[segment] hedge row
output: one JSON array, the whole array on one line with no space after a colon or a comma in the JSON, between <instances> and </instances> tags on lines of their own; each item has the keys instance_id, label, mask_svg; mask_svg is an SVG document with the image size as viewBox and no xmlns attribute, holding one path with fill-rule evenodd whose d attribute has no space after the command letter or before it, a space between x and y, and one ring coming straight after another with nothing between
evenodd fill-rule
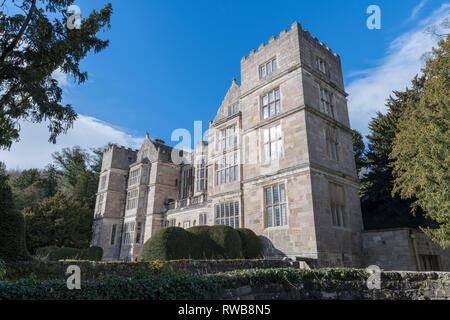
<instances>
[{"instance_id":1,"label":"hedge row","mask_svg":"<svg viewBox=\"0 0 450 320\"><path fill-rule=\"evenodd\" d=\"M223 225L217 225L213 226L196 226L185 230L178 227L173 227L163 228L157 231L143 246L139 257L139 261L146 261L157 260L164 261L180 259L237 259L244 258L248 259L259 258L261 255L261 244L254 232L248 229L236 229Z\"/></svg>"},{"instance_id":2,"label":"hedge row","mask_svg":"<svg viewBox=\"0 0 450 320\"><path fill-rule=\"evenodd\" d=\"M25 241L25 222L22 214L13 210L4 212L0 212L0 259L7 261L15 261L30 260L31 258L26 248Z\"/></svg>"},{"instance_id":3,"label":"hedge row","mask_svg":"<svg viewBox=\"0 0 450 320\"><path fill-rule=\"evenodd\" d=\"M103 254L103 249L100 247L93 246L86 249L80 249L76 248L64 247L60 248L56 246L47 246L36 250L36 256L47 259L51 261L66 260L68 259L73 260L80 260L101 261Z\"/></svg>"},{"instance_id":4,"label":"hedge row","mask_svg":"<svg viewBox=\"0 0 450 320\"><path fill-rule=\"evenodd\" d=\"M0 300L11 299L58 299L76 299L80 300L99 299L149 300L162 299L207 299L221 290L229 288L234 288L245 285L258 285L273 284L294 286L302 284L306 281L319 282L323 285L333 285L337 281L355 281L365 284L368 274L363 269L332 269L316 270L294 269L268 269L262 270L255 269L211 275L192 275L175 272L167 272L153 271L137 274L132 278L111 276L103 279L82 281L80 290L67 290L66 282L61 280L54 280L38 281L30 279L26 280L0 282Z\"/></svg>"}]
</instances>

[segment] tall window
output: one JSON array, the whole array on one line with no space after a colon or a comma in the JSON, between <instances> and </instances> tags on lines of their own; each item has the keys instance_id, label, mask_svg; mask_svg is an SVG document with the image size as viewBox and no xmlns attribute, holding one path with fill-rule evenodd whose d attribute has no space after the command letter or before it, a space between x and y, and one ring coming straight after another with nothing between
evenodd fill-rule
<instances>
[{"instance_id":1,"label":"tall window","mask_svg":"<svg viewBox=\"0 0 450 320\"><path fill-rule=\"evenodd\" d=\"M283 148L281 130L281 124L273 127L263 130L263 140L264 158L264 162L269 162L273 160L280 159L283 157Z\"/></svg>"},{"instance_id":2,"label":"tall window","mask_svg":"<svg viewBox=\"0 0 450 320\"><path fill-rule=\"evenodd\" d=\"M239 228L239 202L225 202L227 203L223 203L215 205L216 218L215 219L215 224L221 224L229 226L236 228Z\"/></svg>"},{"instance_id":3,"label":"tall window","mask_svg":"<svg viewBox=\"0 0 450 320\"><path fill-rule=\"evenodd\" d=\"M238 155L235 151L234 153L230 153L222 157L217 161L215 165L216 179L216 185L224 184L236 181L239 179L238 168Z\"/></svg>"},{"instance_id":4,"label":"tall window","mask_svg":"<svg viewBox=\"0 0 450 320\"><path fill-rule=\"evenodd\" d=\"M136 169L136 170L131 171L130 177L130 181L129 185L131 186L139 183L140 173L140 169Z\"/></svg>"},{"instance_id":5,"label":"tall window","mask_svg":"<svg viewBox=\"0 0 450 320\"><path fill-rule=\"evenodd\" d=\"M197 180L196 178L197 191L201 191L205 190L206 185L205 181L206 183L205 161L203 160L197 164Z\"/></svg>"},{"instance_id":6,"label":"tall window","mask_svg":"<svg viewBox=\"0 0 450 320\"><path fill-rule=\"evenodd\" d=\"M230 116L237 113L238 111L239 113L239 103L235 103L235 104L228 106L228 116Z\"/></svg>"},{"instance_id":7,"label":"tall window","mask_svg":"<svg viewBox=\"0 0 450 320\"><path fill-rule=\"evenodd\" d=\"M320 91L320 103L321 111L331 117L334 118L334 108L331 101L331 94L325 89L321 88Z\"/></svg>"},{"instance_id":8,"label":"tall window","mask_svg":"<svg viewBox=\"0 0 450 320\"><path fill-rule=\"evenodd\" d=\"M237 145L237 136L236 125L233 125L233 126L220 130L217 141L217 150L226 150L233 147Z\"/></svg>"},{"instance_id":9,"label":"tall window","mask_svg":"<svg viewBox=\"0 0 450 320\"><path fill-rule=\"evenodd\" d=\"M117 226L118 225L114 224L112 226L111 232L110 245L114 245L115 244L116 230Z\"/></svg>"},{"instance_id":10,"label":"tall window","mask_svg":"<svg viewBox=\"0 0 450 320\"><path fill-rule=\"evenodd\" d=\"M190 227L190 221L184 221L183 224L183 228L186 229Z\"/></svg>"},{"instance_id":11,"label":"tall window","mask_svg":"<svg viewBox=\"0 0 450 320\"><path fill-rule=\"evenodd\" d=\"M339 161L339 144L338 142L336 130L329 127L327 127L326 132L326 143L328 158L335 161Z\"/></svg>"},{"instance_id":12,"label":"tall window","mask_svg":"<svg viewBox=\"0 0 450 320\"><path fill-rule=\"evenodd\" d=\"M124 244L127 245L132 244L134 240L134 234L135 224L134 222L130 222L125 224L125 231L123 241Z\"/></svg>"},{"instance_id":13,"label":"tall window","mask_svg":"<svg viewBox=\"0 0 450 320\"><path fill-rule=\"evenodd\" d=\"M127 210L134 209L136 208L137 204L138 190L136 189L133 190L128 192L127 209Z\"/></svg>"},{"instance_id":14,"label":"tall window","mask_svg":"<svg viewBox=\"0 0 450 320\"><path fill-rule=\"evenodd\" d=\"M323 59L319 58L317 58L316 62L318 70L322 72L323 74L328 75L328 65Z\"/></svg>"},{"instance_id":15,"label":"tall window","mask_svg":"<svg viewBox=\"0 0 450 320\"><path fill-rule=\"evenodd\" d=\"M263 115L263 119L266 119L275 115L281 112L280 92L279 88L274 90L261 97L262 111Z\"/></svg>"},{"instance_id":16,"label":"tall window","mask_svg":"<svg viewBox=\"0 0 450 320\"><path fill-rule=\"evenodd\" d=\"M140 192L139 205L139 209L140 209L144 208L145 202L146 192L147 191L143 190Z\"/></svg>"},{"instance_id":17,"label":"tall window","mask_svg":"<svg viewBox=\"0 0 450 320\"><path fill-rule=\"evenodd\" d=\"M334 183L329 183L330 203L330 209L332 218L332 222L333 226L346 227L347 225L347 219L345 207L345 202L344 191L343 187Z\"/></svg>"},{"instance_id":18,"label":"tall window","mask_svg":"<svg viewBox=\"0 0 450 320\"><path fill-rule=\"evenodd\" d=\"M104 194L100 194L98 198L97 208L96 212L98 213L96 214L100 214L102 213L104 198Z\"/></svg>"},{"instance_id":19,"label":"tall window","mask_svg":"<svg viewBox=\"0 0 450 320\"><path fill-rule=\"evenodd\" d=\"M182 189L181 198L184 199L190 196L191 196L192 190L194 186L194 179L192 169L192 167L184 167L182 171Z\"/></svg>"},{"instance_id":20,"label":"tall window","mask_svg":"<svg viewBox=\"0 0 450 320\"><path fill-rule=\"evenodd\" d=\"M266 227L271 227L278 226L287 225L287 204L285 186L284 184L279 184L264 188L265 201Z\"/></svg>"},{"instance_id":21,"label":"tall window","mask_svg":"<svg viewBox=\"0 0 450 320\"><path fill-rule=\"evenodd\" d=\"M176 225L176 219L170 219L167 224L167 226L171 227L175 227Z\"/></svg>"},{"instance_id":22,"label":"tall window","mask_svg":"<svg viewBox=\"0 0 450 320\"><path fill-rule=\"evenodd\" d=\"M263 64L259 67L259 72L260 78L262 78L268 75L269 75L277 70L277 60L275 59L273 59Z\"/></svg>"},{"instance_id":23,"label":"tall window","mask_svg":"<svg viewBox=\"0 0 450 320\"><path fill-rule=\"evenodd\" d=\"M199 215L199 224L202 225L206 225L207 223L207 214L205 213L203 213Z\"/></svg>"},{"instance_id":24,"label":"tall window","mask_svg":"<svg viewBox=\"0 0 450 320\"><path fill-rule=\"evenodd\" d=\"M146 184L147 180L148 169L147 168L143 168L142 178L141 182L142 180L142 184Z\"/></svg>"},{"instance_id":25,"label":"tall window","mask_svg":"<svg viewBox=\"0 0 450 320\"><path fill-rule=\"evenodd\" d=\"M142 227L142 222L138 222L137 224L136 237L136 242L138 245L141 241Z\"/></svg>"},{"instance_id":26,"label":"tall window","mask_svg":"<svg viewBox=\"0 0 450 320\"><path fill-rule=\"evenodd\" d=\"M439 260L437 255L420 255L419 254L422 265L423 272L424 271L438 271L440 270L439 265Z\"/></svg>"},{"instance_id":27,"label":"tall window","mask_svg":"<svg viewBox=\"0 0 450 320\"><path fill-rule=\"evenodd\" d=\"M105 175L101 177L100 184L100 190L104 190L106 185L106 178L107 176Z\"/></svg>"}]
</instances>

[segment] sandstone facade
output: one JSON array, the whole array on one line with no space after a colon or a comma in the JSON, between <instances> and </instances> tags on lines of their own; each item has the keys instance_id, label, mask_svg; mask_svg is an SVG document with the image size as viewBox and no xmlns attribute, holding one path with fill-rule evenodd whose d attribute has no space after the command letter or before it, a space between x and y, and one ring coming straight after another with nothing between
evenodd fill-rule
<instances>
[{"instance_id":1,"label":"sandstone facade","mask_svg":"<svg viewBox=\"0 0 450 320\"><path fill-rule=\"evenodd\" d=\"M93 244L103 246L105 260L135 260L143 243L158 229L167 226L189 227L201 224L222 224L253 229L266 244L265 253L269 258L287 256L294 259L313 259L317 267L326 266L360 267L365 265L363 250L363 226L347 105L347 95L344 88L340 57L302 28L298 23L294 23L289 31L285 30L241 59L241 85L233 80L214 120L210 121L207 142L200 142L193 152L186 152L167 146L160 139L152 140L147 136L139 151L113 146L105 152L97 199Z\"/></svg>"}]
</instances>

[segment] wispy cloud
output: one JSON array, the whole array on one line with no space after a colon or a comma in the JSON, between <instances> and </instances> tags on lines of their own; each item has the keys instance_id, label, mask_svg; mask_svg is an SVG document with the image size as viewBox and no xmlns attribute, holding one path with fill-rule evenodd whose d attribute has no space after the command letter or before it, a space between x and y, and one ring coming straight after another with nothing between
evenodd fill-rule
<instances>
[{"instance_id":1,"label":"wispy cloud","mask_svg":"<svg viewBox=\"0 0 450 320\"><path fill-rule=\"evenodd\" d=\"M410 16L407 20L409 22L415 20L417 18L420 11L429 1L430 0L422 0L412 11L412 12Z\"/></svg>"},{"instance_id":2,"label":"wispy cloud","mask_svg":"<svg viewBox=\"0 0 450 320\"><path fill-rule=\"evenodd\" d=\"M73 127L64 135L59 136L56 144L47 142L49 135L47 127L45 123L36 124L28 122L21 122L21 141L13 144L10 151L0 151L0 161L5 162L8 169L44 168L48 164L52 162L51 154L65 147L72 147L78 145L85 149L104 147L110 142L136 149L141 145L143 138L133 136L104 122L90 116L79 115Z\"/></svg>"},{"instance_id":3,"label":"wispy cloud","mask_svg":"<svg viewBox=\"0 0 450 320\"><path fill-rule=\"evenodd\" d=\"M371 118L379 111L384 112L386 100L393 90L402 90L409 86L410 82L423 66L423 54L431 51L432 47L436 45L437 39L423 31L430 25L439 25L449 14L450 4L444 4L437 10L428 17L418 23L419 27L403 34L394 40L387 49L385 57L381 61L378 66L370 69L357 71L350 73L359 77L351 81L347 87L349 95L348 105L352 127L357 129L365 135L368 133L367 125Z\"/></svg>"}]
</instances>

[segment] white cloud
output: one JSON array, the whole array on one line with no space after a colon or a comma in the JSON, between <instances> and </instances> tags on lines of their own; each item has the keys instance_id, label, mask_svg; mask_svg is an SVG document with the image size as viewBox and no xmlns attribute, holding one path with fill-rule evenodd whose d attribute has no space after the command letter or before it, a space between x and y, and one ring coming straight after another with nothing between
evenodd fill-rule
<instances>
[{"instance_id":1,"label":"white cloud","mask_svg":"<svg viewBox=\"0 0 450 320\"><path fill-rule=\"evenodd\" d=\"M416 19L420 11L425 5L430 0L422 0L412 11L412 12L408 20L406 21L412 21Z\"/></svg>"},{"instance_id":2,"label":"white cloud","mask_svg":"<svg viewBox=\"0 0 450 320\"><path fill-rule=\"evenodd\" d=\"M57 144L48 143L49 133L46 123L37 124L26 122L21 122L21 141L13 144L10 151L0 151L0 161L5 162L8 169L44 168L45 166L53 161L51 154L56 151L60 151L63 147L72 147L78 145L85 149L96 148L102 147L111 142L135 149L140 147L143 138L135 137L125 132L95 118L83 115L79 115L72 128L65 134L60 135L57 139Z\"/></svg>"},{"instance_id":3,"label":"white cloud","mask_svg":"<svg viewBox=\"0 0 450 320\"><path fill-rule=\"evenodd\" d=\"M423 66L423 54L431 51L432 47L436 45L437 39L424 32L425 28L430 25L439 25L448 15L449 4L444 4L429 17L418 23L420 27L405 33L394 40L390 45L379 65L370 69L350 72L355 79L350 81L347 90L349 94L348 101L348 105L352 127L360 131L365 136L368 132L367 124L377 111L385 112L385 101L393 90L404 90L416 74L420 73L420 70Z\"/></svg>"}]
</instances>

